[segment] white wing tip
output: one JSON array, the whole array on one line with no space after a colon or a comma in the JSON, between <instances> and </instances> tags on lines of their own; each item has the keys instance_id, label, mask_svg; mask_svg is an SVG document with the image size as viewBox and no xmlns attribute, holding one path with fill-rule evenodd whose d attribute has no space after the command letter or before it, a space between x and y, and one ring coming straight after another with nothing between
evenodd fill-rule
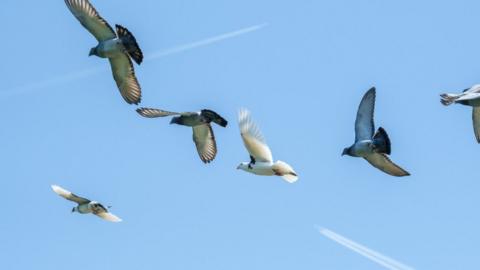
<instances>
[{"instance_id":1,"label":"white wing tip","mask_svg":"<svg viewBox=\"0 0 480 270\"><path fill-rule=\"evenodd\" d=\"M282 176L283 179L289 183L294 183L300 178L296 175L293 175L290 174Z\"/></svg>"},{"instance_id":2,"label":"white wing tip","mask_svg":"<svg viewBox=\"0 0 480 270\"><path fill-rule=\"evenodd\" d=\"M99 217L107 221L118 223L118 222L122 222L122 219L118 217L111 213L107 212L107 213L98 214Z\"/></svg>"},{"instance_id":3,"label":"white wing tip","mask_svg":"<svg viewBox=\"0 0 480 270\"><path fill-rule=\"evenodd\" d=\"M57 185L51 185L52 190L59 195L65 195L69 193L70 192Z\"/></svg>"},{"instance_id":4,"label":"white wing tip","mask_svg":"<svg viewBox=\"0 0 480 270\"><path fill-rule=\"evenodd\" d=\"M238 112L238 118L239 122L241 122L248 118L250 114L250 111L248 109L244 108L240 108Z\"/></svg>"}]
</instances>

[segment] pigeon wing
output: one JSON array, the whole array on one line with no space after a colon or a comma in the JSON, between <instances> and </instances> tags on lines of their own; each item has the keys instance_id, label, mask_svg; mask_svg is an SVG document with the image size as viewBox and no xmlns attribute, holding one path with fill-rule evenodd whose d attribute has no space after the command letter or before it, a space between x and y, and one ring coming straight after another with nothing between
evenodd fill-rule
<instances>
[{"instance_id":1,"label":"pigeon wing","mask_svg":"<svg viewBox=\"0 0 480 270\"><path fill-rule=\"evenodd\" d=\"M87 0L65 0L66 5L72 13L79 21L99 42L112 39L117 37L115 32L111 26L101 17L91 3Z\"/></svg>"},{"instance_id":2,"label":"pigeon wing","mask_svg":"<svg viewBox=\"0 0 480 270\"><path fill-rule=\"evenodd\" d=\"M209 163L209 162L213 161L217 153L217 148L215 139L214 134L212 128L210 124L205 124L192 127L193 131L193 139L195 143L200 159L205 163Z\"/></svg>"},{"instance_id":3,"label":"pigeon wing","mask_svg":"<svg viewBox=\"0 0 480 270\"><path fill-rule=\"evenodd\" d=\"M255 123L251 118L250 112L247 110L240 110L238 119L241 135L245 146L250 155L257 161L262 162L273 162L272 154L270 149L266 143L264 138L258 127Z\"/></svg>"},{"instance_id":4,"label":"pigeon wing","mask_svg":"<svg viewBox=\"0 0 480 270\"><path fill-rule=\"evenodd\" d=\"M150 108L139 108L135 111L137 111L137 113L144 117L149 118L165 117L167 116L180 115L179 113L166 111L158 109Z\"/></svg>"},{"instance_id":5,"label":"pigeon wing","mask_svg":"<svg viewBox=\"0 0 480 270\"><path fill-rule=\"evenodd\" d=\"M478 143L480 143L480 107L474 107L473 110L472 116L474 131L476 138Z\"/></svg>"},{"instance_id":6,"label":"pigeon wing","mask_svg":"<svg viewBox=\"0 0 480 270\"><path fill-rule=\"evenodd\" d=\"M134 68L132 62L127 54L121 54L117 56L109 59L114 79L121 94L127 103L132 104L136 104L140 103L141 99L141 88L135 75Z\"/></svg>"},{"instance_id":7,"label":"pigeon wing","mask_svg":"<svg viewBox=\"0 0 480 270\"><path fill-rule=\"evenodd\" d=\"M409 176L410 174L406 171L394 163L389 159L387 155L380 153L374 153L369 155L365 158L370 164L384 172L390 175L395 176L401 177L402 176Z\"/></svg>"},{"instance_id":8,"label":"pigeon wing","mask_svg":"<svg viewBox=\"0 0 480 270\"><path fill-rule=\"evenodd\" d=\"M368 140L372 139L374 132L374 114L375 100L376 92L375 87L372 87L363 97L360 104L358 109L357 114L355 125L355 135L356 133L355 141Z\"/></svg>"},{"instance_id":9,"label":"pigeon wing","mask_svg":"<svg viewBox=\"0 0 480 270\"><path fill-rule=\"evenodd\" d=\"M95 214L99 217L105 220L112 222L120 222L123 220L121 219L115 215L111 213L107 212L103 212L101 213Z\"/></svg>"},{"instance_id":10,"label":"pigeon wing","mask_svg":"<svg viewBox=\"0 0 480 270\"><path fill-rule=\"evenodd\" d=\"M480 91L480 85L478 84L476 85L475 85L470 88L465 89L463 92L464 93L479 93Z\"/></svg>"},{"instance_id":11,"label":"pigeon wing","mask_svg":"<svg viewBox=\"0 0 480 270\"><path fill-rule=\"evenodd\" d=\"M461 101L468 101L478 99L480 98L480 93L470 92L468 93L466 93L460 96L459 98L455 99L456 102Z\"/></svg>"},{"instance_id":12,"label":"pigeon wing","mask_svg":"<svg viewBox=\"0 0 480 270\"><path fill-rule=\"evenodd\" d=\"M78 196L69 191L64 189L61 187L56 185L52 185L51 187L55 193L68 200L75 202L79 204L85 204L90 202L90 200Z\"/></svg>"}]
</instances>

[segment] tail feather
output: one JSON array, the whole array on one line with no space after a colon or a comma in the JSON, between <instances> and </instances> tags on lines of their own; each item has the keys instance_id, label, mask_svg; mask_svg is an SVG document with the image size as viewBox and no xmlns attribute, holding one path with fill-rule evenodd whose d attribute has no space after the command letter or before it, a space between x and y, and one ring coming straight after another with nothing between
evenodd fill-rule
<instances>
[{"instance_id":1,"label":"tail feather","mask_svg":"<svg viewBox=\"0 0 480 270\"><path fill-rule=\"evenodd\" d=\"M446 106L453 104L459 97L458 95L444 93L446 94L440 94L441 98L441 103Z\"/></svg>"},{"instance_id":2,"label":"tail feather","mask_svg":"<svg viewBox=\"0 0 480 270\"><path fill-rule=\"evenodd\" d=\"M128 53L133 60L139 65L142 63L143 59L143 54L135 38L131 32L126 28L120 25L116 25L116 31L118 36L122 41Z\"/></svg>"},{"instance_id":3,"label":"tail feather","mask_svg":"<svg viewBox=\"0 0 480 270\"><path fill-rule=\"evenodd\" d=\"M272 168L276 175L280 176L286 181L290 183L293 183L297 181L299 177L292 167L288 164L282 161L277 161L273 166Z\"/></svg>"},{"instance_id":4,"label":"tail feather","mask_svg":"<svg viewBox=\"0 0 480 270\"><path fill-rule=\"evenodd\" d=\"M210 110L205 109L201 111L201 114L209 118L215 123L223 127L225 127L228 125L228 121L215 112L211 110Z\"/></svg>"},{"instance_id":5,"label":"tail feather","mask_svg":"<svg viewBox=\"0 0 480 270\"><path fill-rule=\"evenodd\" d=\"M375 149L378 153L384 153L390 155L391 153L391 143L387 133L386 132L382 127L379 127L373 138Z\"/></svg>"}]
</instances>

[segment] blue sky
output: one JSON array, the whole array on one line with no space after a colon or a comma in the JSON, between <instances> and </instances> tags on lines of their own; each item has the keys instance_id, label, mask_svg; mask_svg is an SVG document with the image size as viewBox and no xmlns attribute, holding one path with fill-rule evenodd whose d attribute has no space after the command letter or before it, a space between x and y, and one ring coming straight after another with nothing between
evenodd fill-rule
<instances>
[{"instance_id":1,"label":"blue sky","mask_svg":"<svg viewBox=\"0 0 480 270\"><path fill-rule=\"evenodd\" d=\"M324 226L417 269L478 269L479 185L477 168L479 147L473 135L470 108L457 105L446 108L439 103L439 92L456 92L479 82L478 1L213 1L92 1L106 21L123 24L134 33L145 55L258 24L269 23L263 29L227 40L147 62L135 68L144 93L142 105L177 111L213 109L231 121L227 129L215 128L219 152L214 163L205 166L198 159L189 128L169 125L167 119L143 119L134 112L136 107L126 104L118 93L105 60L86 56L96 40L79 25L62 1L4 0L0 12L3 38L0 47L3 53L0 128L3 203L0 227L0 269L12 269L134 269L383 269L378 265L320 235L314 225ZM400 180L381 173L362 160L339 156L354 140L353 126L360 97L372 86L377 86L376 125L385 127L392 141L392 159L413 174ZM248 161L236 124L236 112L241 106L251 110L273 151L274 158L287 161L301 175L293 186L276 177L259 177L235 170L240 161ZM92 216L70 214L72 204L53 194L49 185L58 184L74 192L113 206L112 211L125 221L114 225ZM96 67L105 70L84 78L30 88L24 87Z\"/></svg>"}]
</instances>

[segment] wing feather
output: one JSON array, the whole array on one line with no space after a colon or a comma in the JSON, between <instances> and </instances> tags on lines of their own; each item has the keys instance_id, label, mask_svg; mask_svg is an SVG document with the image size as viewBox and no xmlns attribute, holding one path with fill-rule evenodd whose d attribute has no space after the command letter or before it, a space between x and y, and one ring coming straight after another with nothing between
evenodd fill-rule
<instances>
[{"instance_id":1,"label":"wing feather","mask_svg":"<svg viewBox=\"0 0 480 270\"><path fill-rule=\"evenodd\" d=\"M103 212L95 213L95 215L105 220L112 222L120 222L123 220L121 219L115 215L107 211Z\"/></svg>"},{"instance_id":2,"label":"wing feather","mask_svg":"<svg viewBox=\"0 0 480 270\"><path fill-rule=\"evenodd\" d=\"M52 185L51 187L53 191L62 197L68 200L75 202L79 204L85 204L90 202L90 200L78 196L69 191L64 189L61 187L56 185Z\"/></svg>"},{"instance_id":3,"label":"wing feather","mask_svg":"<svg viewBox=\"0 0 480 270\"><path fill-rule=\"evenodd\" d=\"M355 132L356 136L355 141L367 140L372 139L374 132L374 114L375 100L376 92L375 87L373 87L365 93L362 99L358 109L357 114L355 125Z\"/></svg>"},{"instance_id":4,"label":"wing feather","mask_svg":"<svg viewBox=\"0 0 480 270\"><path fill-rule=\"evenodd\" d=\"M260 130L253 120L251 119L251 115L249 111L245 109L240 110L238 119L241 135L245 146L250 155L253 156L256 161L263 162L273 162L272 154L270 149L266 143L264 138Z\"/></svg>"},{"instance_id":5,"label":"wing feather","mask_svg":"<svg viewBox=\"0 0 480 270\"><path fill-rule=\"evenodd\" d=\"M166 111L158 109L150 108L146 108L142 107L137 109L137 113L144 117L149 118L165 117L167 116L180 115L179 113Z\"/></svg>"},{"instance_id":6,"label":"wing feather","mask_svg":"<svg viewBox=\"0 0 480 270\"><path fill-rule=\"evenodd\" d=\"M205 163L209 163L209 162L213 161L217 153L217 148L214 134L212 128L210 124L205 124L192 127L193 131L193 139L195 143L200 159Z\"/></svg>"},{"instance_id":7,"label":"wing feather","mask_svg":"<svg viewBox=\"0 0 480 270\"><path fill-rule=\"evenodd\" d=\"M374 153L365 158L370 164L384 172L390 175L395 176L401 177L402 176L409 176L410 174L406 171L394 163L389 159L387 155L380 153Z\"/></svg>"},{"instance_id":8,"label":"wing feather","mask_svg":"<svg viewBox=\"0 0 480 270\"><path fill-rule=\"evenodd\" d=\"M121 94L127 103L132 104L136 104L140 103L141 99L141 88L135 74L134 68L132 62L130 58L127 54L121 54L117 56L109 59L114 79Z\"/></svg>"},{"instance_id":9,"label":"wing feather","mask_svg":"<svg viewBox=\"0 0 480 270\"><path fill-rule=\"evenodd\" d=\"M474 130L475 135L478 143L480 143L480 107L473 107L472 117Z\"/></svg>"},{"instance_id":10,"label":"wing feather","mask_svg":"<svg viewBox=\"0 0 480 270\"><path fill-rule=\"evenodd\" d=\"M112 39L118 37L113 29L99 14L93 6L88 0L65 0L66 5L72 13L79 21L99 42Z\"/></svg>"}]
</instances>

